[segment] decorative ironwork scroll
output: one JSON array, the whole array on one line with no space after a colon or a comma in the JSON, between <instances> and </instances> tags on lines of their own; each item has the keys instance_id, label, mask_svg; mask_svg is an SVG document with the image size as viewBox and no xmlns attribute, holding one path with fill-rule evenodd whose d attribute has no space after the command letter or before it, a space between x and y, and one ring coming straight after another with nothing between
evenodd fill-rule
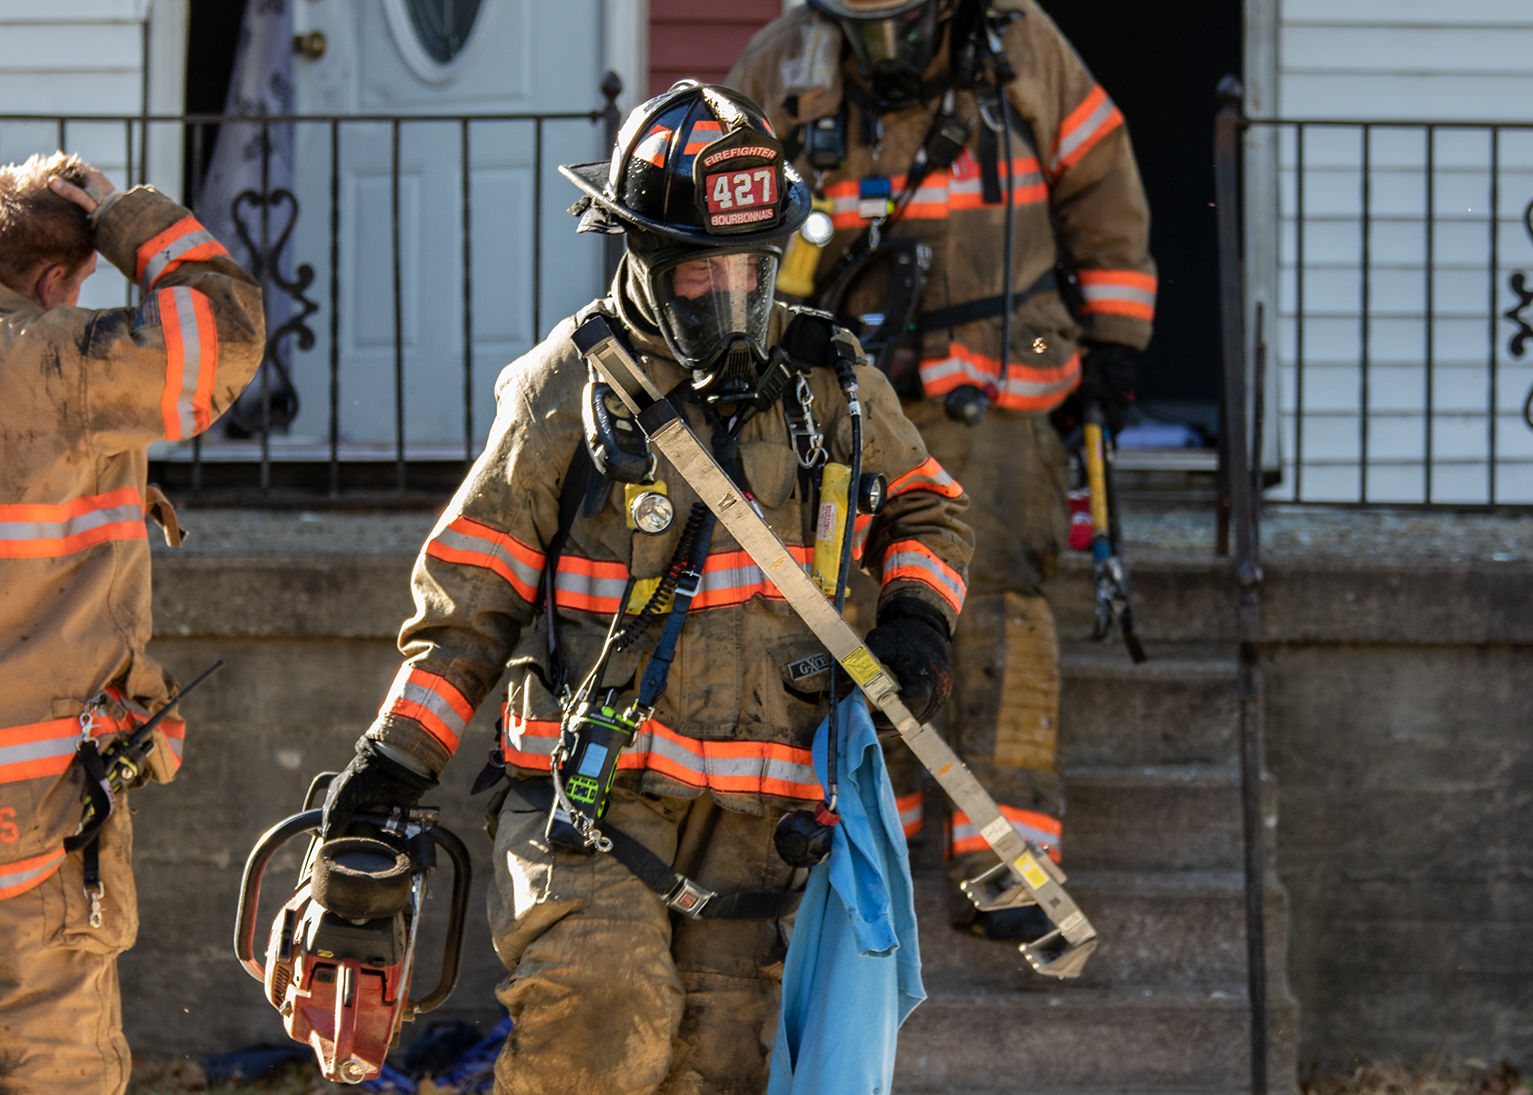
<instances>
[{"instance_id":1,"label":"decorative ironwork scroll","mask_svg":"<svg viewBox=\"0 0 1533 1095\"><path fill-rule=\"evenodd\" d=\"M314 282L315 272L311 264L299 264L291 279L284 275L281 259L299 219L299 205L296 196L287 189L275 189L265 194L249 188L236 195L231 211L236 233L252 259L250 273L267 287L279 290L290 299L277 306L268 301L267 315L288 317L268 333L263 369L267 376L258 376L228 414L232 429L252 436L268 430L284 430L297 416L300 398L292 381L284 340L295 338L298 350L311 350L317 337L307 321L320 307L305 295ZM261 219L263 207L266 211L266 231L262 232Z\"/></svg>"},{"instance_id":2,"label":"decorative ironwork scroll","mask_svg":"<svg viewBox=\"0 0 1533 1095\"><path fill-rule=\"evenodd\" d=\"M1509 341L1509 351L1513 357L1522 357L1529 341L1533 336L1533 326L1525 313L1533 303L1533 290L1524 274L1520 272L1512 275L1509 281L1510 290L1517 295L1517 303L1502 314L1505 318L1516 324L1518 328ZM1530 389L1523 406L1522 415L1529 429L1533 429L1533 388ZM1524 209L1523 220L1529 235L1533 240L1533 200Z\"/></svg>"}]
</instances>

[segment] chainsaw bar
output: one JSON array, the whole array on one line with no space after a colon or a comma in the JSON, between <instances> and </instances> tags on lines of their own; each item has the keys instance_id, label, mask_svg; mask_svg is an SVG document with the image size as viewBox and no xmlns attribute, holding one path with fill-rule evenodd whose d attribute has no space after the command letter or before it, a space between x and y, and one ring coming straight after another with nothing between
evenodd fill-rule
<instances>
[{"instance_id":1,"label":"chainsaw bar","mask_svg":"<svg viewBox=\"0 0 1533 1095\"><path fill-rule=\"evenodd\" d=\"M974 775L934 728L917 720L901 700L893 677L790 554L785 546L619 341L605 317L598 313L583 323L571 336L578 350L599 371L630 410L655 449L664 454L869 699L887 717L906 744L958 808L973 820L1002 863L962 888L980 909L1037 902L1056 929L1019 947L1030 966L1039 973L1062 978L1077 977L1097 942L1097 932L1062 886L1065 876L1037 845L1021 837Z\"/></svg>"}]
</instances>

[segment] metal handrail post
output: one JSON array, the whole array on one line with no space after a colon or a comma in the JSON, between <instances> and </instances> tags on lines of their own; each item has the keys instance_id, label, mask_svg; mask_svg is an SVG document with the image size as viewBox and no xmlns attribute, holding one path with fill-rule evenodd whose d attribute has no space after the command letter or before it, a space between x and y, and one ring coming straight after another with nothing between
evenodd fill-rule
<instances>
[{"instance_id":1,"label":"metal handrail post","mask_svg":"<svg viewBox=\"0 0 1533 1095\"><path fill-rule=\"evenodd\" d=\"M1215 189L1219 231L1220 299L1223 369L1221 452L1222 481L1229 494L1221 497L1221 533L1233 517L1235 540L1234 574L1238 591L1237 613L1239 722L1245 886L1248 1000L1250 1015L1250 1074L1252 1095L1266 1095L1268 1088L1267 1061L1268 1037L1266 952L1264 920L1265 888L1265 831L1261 787L1263 755L1259 653L1261 572L1258 560L1256 510L1259 500L1259 454L1253 455L1248 439L1243 278L1239 242L1238 144L1244 124L1240 83L1232 76L1220 81L1216 125Z\"/></svg>"}]
</instances>

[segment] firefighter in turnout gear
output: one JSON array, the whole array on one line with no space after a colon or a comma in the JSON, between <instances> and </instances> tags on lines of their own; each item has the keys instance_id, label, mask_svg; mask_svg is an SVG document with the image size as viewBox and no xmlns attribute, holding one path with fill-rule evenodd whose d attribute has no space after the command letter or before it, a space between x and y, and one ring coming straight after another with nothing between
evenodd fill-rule
<instances>
[{"instance_id":1,"label":"firefighter in turnout gear","mask_svg":"<svg viewBox=\"0 0 1533 1095\"><path fill-rule=\"evenodd\" d=\"M964 597L972 534L960 520L965 494L929 455L883 376L863 362L857 343L822 316L773 303L780 242L808 213L809 195L756 106L731 92L686 81L635 109L622 126L610 161L561 169L579 188L579 230L623 234L626 248L609 292L504 370L497 384L498 415L485 448L423 547L412 576L416 611L400 633L405 661L377 717L327 796L324 834L344 833L354 813L416 803L457 749L470 717L510 666L496 765L510 778L493 813L492 938L509 975L498 991L515 1023L496 1067L498 1093L764 1092L775 1025L784 918L794 905L795 871L773 845L783 815L822 803L809 744L826 711L833 666L823 647L667 460L652 451L627 410L571 340L583 320L599 313L827 595L839 578L818 549L822 532L850 526L855 559L881 582L878 625L867 643L895 673L911 707L928 716L946 695L948 639ZM849 466L859 430L864 477L883 476L885 501L845 520L860 495L832 472ZM845 383L855 381L862 412L855 432Z\"/></svg>"},{"instance_id":2,"label":"firefighter in turnout gear","mask_svg":"<svg viewBox=\"0 0 1533 1095\"><path fill-rule=\"evenodd\" d=\"M954 745L1024 835L1060 854L1064 803L1058 767L1058 647L1052 615L1039 591L1068 536L1068 458L1049 418L1075 397L1103 402L1114 433L1132 396L1137 358L1150 339L1156 286L1144 193L1121 114L1035 0L810 0L757 33L726 82L760 101L814 190L816 211L788 251L779 288L825 309L852 328L894 384L933 457L962 482L976 504L967 515L977 538L969 598L953 649L954 690L944 721ZM1036 907L980 915L955 893L954 925L1002 938L1033 938L1049 926ZM963 814L951 816L946 849L954 882L995 861ZM920 826L921 793L895 774L908 833Z\"/></svg>"},{"instance_id":3,"label":"firefighter in turnout gear","mask_svg":"<svg viewBox=\"0 0 1533 1095\"><path fill-rule=\"evenodd\" d=\"M179 711L152 728L146 762L122 768L123 740L177 696L175 682L145 651L150 637L150 558L145 517L157 517L173 543L181 537L165 497L146 483L148 444L190 437L207 429L249 382L263 354L264 328L259 287L185 209L147 186L118 192L101 171L60 153L0 167L0 663L6 688L0 694L0 1091L22 1095L123 1092L128 1080L129 1052L122 1033L116 957L133 943L137 928L127 787L170 780L180 765L184 728ZM78 308L81 284L95 267L97 250L140 287L138 307Z\"/></svg>"}]
</instances>

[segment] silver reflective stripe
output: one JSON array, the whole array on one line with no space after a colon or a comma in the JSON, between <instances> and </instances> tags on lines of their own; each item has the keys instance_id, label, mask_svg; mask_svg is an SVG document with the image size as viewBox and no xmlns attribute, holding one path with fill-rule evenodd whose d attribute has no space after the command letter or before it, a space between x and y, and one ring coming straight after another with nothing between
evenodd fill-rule
<instances>
[{"instance_id":1,"label":"silver reflective stripe","mask_svg":"<svg viewBox=\"0 0 1533 1095\"><path fill-rule=\"evenodd\" d=\"M390 707L395 699L402 699L426 709L461 738L463 732L467 725L466 721L449 701L425 685L405 675L407 671L402 671L396 682L389 701Z\"/></svg>"},{"instance_id":2,"label":"silver reflective stripe","mask_svg":"<svg viewBox=\"0 0 1533 1095\"><path fill-rule=\"evenodd\" d=\"M195 398L200 377L202 347L193 300L193 290L183 286L177 286L167 290L171 294L181 338L182 356L181 387L177 394L176 409L182 438L192 437L198 432L195 417Z\"/></svg>"},{"instance_id":3,"label":"silver reflective stripe","mask_svg":"<svg viewBox=\"0 0 1533 1095\"><path fill-rule=\"evenodd\" d=\"M71 538L109 524L141 521L143 517L142 502L103 508L72 516L57 522L28 522L0 521L0 541L27 541ZM1 514L6 507L0 507Z\"/></svg>"},{"instance_id":4,"label":"silver reflective stripe","mask_svg":"<svg viewBox=\"0 0 1533 1095\"><path fill-rule=\"evenodd\" d=\"M886 556L884 562L885 571L906 567L915 567L930 575L934 584L950 591L951 600L961 604L966 594L966 586L938 568L929 557L915 552L895 552Z\"/></svg>"},{"instance_id":5,"label":"silver reflective stripe","mask_svg":"<svg viewBox=\"0 0 1533 1095\"><path fill-rule=\"evenodd\" d=\"M146 291L150 290L169 265L194 248L210 242L217 243L216 239L207 229L197 229L177 238L167 245L152 257L145 265L141 280L141 286Z\"/></svg>"},{"instance_id":6,"label":"silver reflective stripe","mask_svg":"<svg viewBox=\"0 0 1533 1095\"><path fill-rule=\"evenodd\" d=\"M0 747L0 768L10 765L68 756L73 754L80 737L77 726L59 737L28 742Z\"/></svg>"},{"instance_id":7,"label":"silver reflective stripe","mask_svg":"<svg viewBox=\"0 0 1533 1095\"><path fill-rule=\"evenodd\" d=\"M713 786L718 780L745 781L757 785L770 782L791 784L802 790L802 797L812 797L821 791L812 762L801 763L773 755L731 757L710 754L707 742L675 736L673 732L659 733L646 729L639 732L624 754L645 758L647 769L667 778L697 786ZM507 725L507 741L513 752L529 756L550 757L558 736L534 732L522 733L519 727L523 725L513 718ZM765 745L766 750L788 750L794 747L777 743ZM649 757L662 761L660 765L649 763ZM678 774L677 768L693 778L687 779ZM742 789L727 787L720 790L737 792Z\"/></svg>"},{"instance_id":8,"label":"silver reflective stripe","mask_svg":"<svg viewBox=\"0 0 1533 1095\"><path fill-rule=\"evenodd\" d=\"M922 379L930 384L958 374L980 385L999 382L998 387L1001 392L1024 397L1046 397L1069 389L1074 379L1046 383L1023 380L1015 377L999 378L958 357L950 357L946 359L921 363L920 370Z\"/></svg>"},{"instance_id":9,"label":"silver reflective stripe","mask_svg":"<svg viewBox=\"0 0 1533 1095\"><path fill-rule=\"evenodd\" d=\"M1035 168L1027 170L1014 170L1012 180L1013 190L1042 186L1046 181L1041 171ZM954 179L951 185L951 193L967 195L983 193L983 181L978 175L968 178ZM1004 165L999 168L1001 181L1005 180Z\"/></svg>"},{"instance_id":10,"label":"silver reflective stripe","mask_svg":"<svg viewBox=\"0 0 1533 1095\"><path fill-rule=\"evenodd\" d=\"M1090 285L1081 284L1080 288L1083 299L1087 301L1104 300L1132 300L1152 307L1156 300L1156 292L1127 285L1099 284Z\"/></svg>"},{"instance_id":11,"label":"silver reflective stripe","mask_svg":"<svg viewBox=\"0 0 1533 1095\"><path fill-rule=\"evenodd\" d=\"M453 549L470 553L490 556L504 564L521 583L535 592L542 575L541 568L528 565L516 557L506 545L488 537L474 536L449 527L434 537L436 542Z\"/></svg>"},{"instance_id":12,"label":"silver reflective stripe","mask_svg":"<svg viewBox=\"0 0 1533 1095\"><path fill-rule=\"evenodd\" d=\"M1111 99L1104 94L1102 102L1072 130L1070 134L1062 139L1050 164L1051 171L1057 174L1061 165L1073 152L1094 135L1101 124L1117 109Z\"/></svg>"},{"instance_id":13,"label":"silver reflective stripe","mask_svg":"<svg viewBox=\"0 0 1533 1095\"><path fill-rule=\"evenodd\" d=\"M608 606L606 610L616 606L623 594L627 583L625 578L599 578L592 575L565 570L562 566L555 576L556 603L560 603L565 597L580 598L603 602ZM576 605L577 609L589 607ZM591 607L593 611L605 610Z\"/></svg>"},{"instance_id":14,"label":"silver reflective stripe","mask_svg":"<svg viewBox=\"0 0 1533 1095\"><path fill-rule=\"evenodd\" d=\"M1062 840L1058 834L1015 820L1010 820L1011 827L1024 839L1031 841L1043 847L1058 850L1062 847ZM982 835L978 827L971 823L953 826L950 842L954 846L962 841Z\"/></svg>"},{"instance_id":15,"label":"silver reflective stripe","mask_svg":"<svg viewBox=\"0 0 1533 1095\"><path fill-rule=\"evenodd\" d=\"M43 864L19 870L8 871L0 865L0 893L17 889L34 880L53 872L63 860L65 854L61 849L56 855Z\"/></svg>"}]
</instances>

